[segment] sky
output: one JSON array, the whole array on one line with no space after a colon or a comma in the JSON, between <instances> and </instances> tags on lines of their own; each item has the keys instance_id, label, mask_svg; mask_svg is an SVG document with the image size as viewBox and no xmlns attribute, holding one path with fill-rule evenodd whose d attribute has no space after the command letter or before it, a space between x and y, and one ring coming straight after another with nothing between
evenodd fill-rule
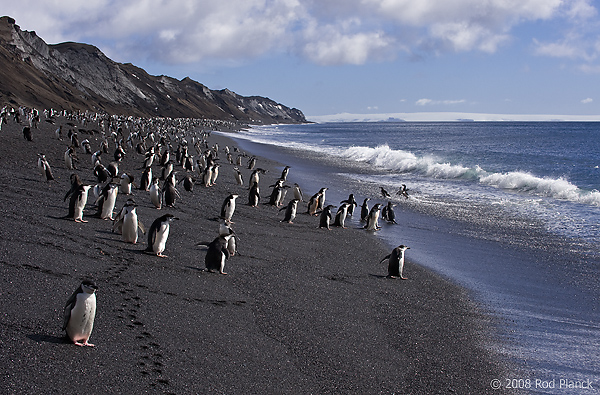
<instances>
[{"instance_id":1,"label":"sky","mask_svg":"<svg viewBox=\"0 0 600 395\"><path fill-rule=\"evenodd\" d=\"M600 2L591 0L88 0L0 0L2 13L15 19L22 30L34 31L48 44L72 41L94 45L116 62L135 64L153 75L166 75L179 79L189 77L213 89L227 88L244 96L259 95L302 110L308 119L323 120L338 118L360 119L393 117L419 120L449 118L600 119Z\"/></svg>"}]
</instances>

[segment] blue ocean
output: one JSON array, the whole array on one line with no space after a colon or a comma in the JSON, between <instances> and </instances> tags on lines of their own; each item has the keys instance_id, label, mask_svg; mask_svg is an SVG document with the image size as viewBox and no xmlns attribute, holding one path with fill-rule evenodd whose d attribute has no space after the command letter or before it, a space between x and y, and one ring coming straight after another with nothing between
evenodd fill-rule
<instances>
[{"instance_id":1,"label":"blue ocean","mask_svg":"<svg viewBox=\"0 0 600 395\"><path fill-rule=\"evenodd\" d=\"M497 336L488 340L488 347L517 363L518 368L511 377L499 377L503 385L516 386L534 393L564 393L570 384L594 383L594 389L600 385L600 123L570 122L379 122L367 123L332 123L254 127L236 134L235 138L241 149L253 154L268 157L291 167L288 180L301 186L306 196L311 196L322 187L328 187L327 204L337 204L353 193L360 205L365 198L370 198L369 205L391 201L395 204L396 224L381 223L382 229L375 233L392 247L402 244L408 245L407 259L432 270L470 290L474 299L492 318ZM396 193L403 184L408 188L408 198ZM349 226L362 227L356 213ZM391 198L383 198L381 187L390 193ZM407 264L404 274L410 278L410 268Z\"/></svg>"}]
</instances>

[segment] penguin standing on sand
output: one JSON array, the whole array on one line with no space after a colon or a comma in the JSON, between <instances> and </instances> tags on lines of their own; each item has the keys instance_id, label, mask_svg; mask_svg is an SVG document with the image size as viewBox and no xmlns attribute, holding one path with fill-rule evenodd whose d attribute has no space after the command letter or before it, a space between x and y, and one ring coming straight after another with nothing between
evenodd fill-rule
<instances>
[{"instance_id":1,"label":"penguin standing on sand","mask_svg":"<svg viewBox=\"0 0 600 395\"><path fill-rule=\"evenodd\" d=\"M75 152L75 151L72 146L69 146L65 152L64 155L65 167L66 165L67 169L72 170L76 169L76 165L77 159Z\"/></svg>"},{"instance_id":2,"label":"penguin standing on sand","mask_svg":"<svg viewBox=\"0 0 600 395\"><path fill-rule=\"evenodd\" d=\"M69 207L69 213L68 217L71 217L71 213L75 222L86 223L87 221L83 219L83 214L84 208L87 202L88 196L88 192L91 187L90 185L79 185L76 189L71 196Z\"/></svg>"},{"instance_id":3,"label":"penguin standing on sand","mask_svg":"<svg viewBox=\"0 0 600 395\"><path fill-rule=\"evenodd\" d=\"M160 257L168 257L163 254L170 229L170 223L174 220L179 220L171 214L166 214L154 220L148 232L148 240L146 252L153 253Z\"/></svg>"},{"instance_id":4,"label":"penguin standing on sand","mask_svg":"<svg viewBox=\"0 0 600 395\"><path fill-rule=\"evenodd\" d=\"M113 213L116 200L118 192L118 187L116 184L108 183L102 190L95 203L97 205L98 209L97 215L104 220L113 220Z\"/></svg>"},{"instance_id":5,"label":"penguin standing on sand","mask_svg":"<svg viewBox=\"0 0 600 395\"><path fill-rule=\"evenodd\" d=\"M378 224L378 221L381 209L381 204L377 203L373 207L369 213L367 220L367 224L364 228L367 230L372 231L376 231L381 229Z\"/></svg>"},{"instance_id":6,"label":"penguin standing on sand","mask_svg":"<svg viewBox=\"0 0 600 395\"><path fill-rule=\"evenodd\" d=\"M361 221L366 221L368 217L370 211L368 205L368 201L371 199L369 198L365 198L362 205L361 206Z\"/></svg>"},{"instance_id":7,"label":"penguin standing on sand","mask_svg":"<svg viewBox=\"0 0 600 395\"><path fill-rule=\"evenodd\" d=\"M134 201L130 199L126 203L119 215L120 219L114 221L113 230L120 227L121 229L123 241L129 243L136 244L138 239L138 228L145 234L145 228L138 218L136 210L137 205Z\"/></svg>"},{"instance_id":8,"label":"penguin standing on sand","mask_svg":"<svg viewBox=\"0 0 600 395\"><path fill-rule=\"evenodd\" d=\"M259 168L257 168L257 169L253 171L250 177L249 182L249 189L251 188L254 182L259 183L261 173L264 174L266 173L266 170Z\"/></svg>"},{"instance_id":9,"label":"penguin standing on sand","mask_svg":"<svg viewBox=\"0 0 600 395\"><path fill-rule=\"evenodd\" d=\"M40 171L43 178L47 181L49 181L54 180L54 176L53 176L51 168L45 156L45 155L40 153L39 155L38 153L38 167Z\"/></svg>"},{"instance_id":10,"label":"penguin standing on sand","mask_svg":"<svg viewBox=\"0 0 600 395\"><path fill-rule=\"evenodd\" d=\"M408 246L400 245L392 250L392 253L384 257L380 262L381 263L387 259L389 259L388 268L388 278L393 278L408 279L403 276L404 258L405 250L410 249Z\"/></svg>"},{"instance_id":11,"label":"penguin standing on sand","mask_svg":"<svg viewBox=\"0 0 600 395\"><path fill-rule=\"evenodd\" d=\"M132 174L128 173L123 173L120 178L121 179L120 184L120 188L122 193L127 195L131 195L132 193L132 186L135 187L134 181L134 177Z\"/></svg>"},{"instance_id":12,"label":"penguin standing on sand","mask_svg":"<svg viewBox=\"0 0 600 395\"><path fill-rule=\"evenodd\" d=\"M168 177L166 181L164 182L162 190L162 195L163 201L166 207L174 207L176 199L181 197L178 191L175 186L174 181L173 183L174 175L172 177Z\"/></svg>"},{"instance_id":13,"label":"penguin standing on sand","mask_svg":"<svg viewBox=\"0 0 600 395\"><path fill-rule=\"evenodd\" d=\"M298 199L299 201L303 201L303 196L302 191L300 187L296 182L293 187L293 189L294 199Z\"/></svg>"},{"instance_id":14,"label":"penguin standing on sand","mask_svg":"<svg viewBox=\"0 0 600 395\"><path fill-rule=\"evenodd\" d=\"M190 175L186 175L177 183L183 183L184 189L188 192L192 192L193 194L194 180Z\"/></svg>"},{"instance_id":15,"label":"penguin standing on sand","mask_svg":"<svg viewBox=\"0 0 600 395\"><path fill-rule=\"evenodd\" d=\"M237 194L231 194L223 202L220 214L220 218L224 219L226 223L233 223L231 219L234 213L236 204L236 200L238 196Z\"/></svg>"},{"instance_id":16,"label":"penguin standing on sand","mask_svg":"<svg viewBox=\"0 0 600 395\"><path fill-rule=\"evenodd\" d=\"M161 191L159 185L159 181L158 177L154 177L152 181L152 184L149 189L150 197L150 199L152 203L157 209L161 209L162 202L161 195Z\"/></svg>"},{"instance_id":17,"label":"penguin standing on sand","mask_svg":"<svg viewBox=\"0 0 600 395\"><path fill-rule=\"evenodd\" d=\"M319 228L325 228L329 230L330 230L330 228L329 224L332 217L332 215L331 210L337 206L329 205L325 207L324 208L322 212L321 211Z\"/></svg>"},{"instance_id":18,"label":"penguin standing on sand","mask_svg":"<svg viewBox=\"0 0 600 395\"><path fill-rule=\"evenodd\" d=\"M225 262L230 256L230 253L227 247L228 243L229 236L220 235L215 239L208 245L208 249L205 257L205 261L206 271L213 273L216 269L221 274L228 274L224 272Z\"/></svg>"},{"instance_id":19,"label":"penguin standing on sand","mask_svg":"<svg viewBox=\"0 0 600 395\"><path fill-rule=\"evenodd\" d=\"M150 186L153 179L152 174L152 170L150 167L146 167L142 174L140 183L140 187L139 189L143 190L148 191Z\"/></svg>"},{"instance_id":20,"label":"penguin standing on sand","mask_svg":"<svg viewBox=\"0 0 600 395\"><path fill-rule=\"evenodd\" d=\"M74 344L80 346L87 346L94 347L94 344L89 343L89 339L93 328L96 310L96 297L95 293L98 288L94 282L89 280L84 280L69 298L66 303L64 310L63 329Z\"/></svg>"},{"instance_id":21,"label":"penguin standing on sand","mask_svg":"<svg viewBox=\"0 0 600 395\"><path fill-rule=\"evenodd\" d=\"M345 228L345 219L346 219L349 208L351 205L348 203L342 203L340 207L338 208L333 226Z\"/></svg>"},{"instance_id":22,"label":"penguin standing on sand","mask_svg":"<svg viewBox=\"0 0 600 395\"><path fill-rule=\"evenodd\" d=\"M297 199L291 199L286 208L281 208L280 211L282 210L286 210L285 213L284 219L279 222L287 222L291 224L293 224L293 222L296 216L298 202L301 200Z\"/></svg>"},{"instance_id":23,"label":"penguin standing on sand","mask_svg":"<svg viewBox=\"0 0 600 395\"><path fill-rule=\"evenodd\" d=\"M249 193L249 198L248 205L252 207L257 207L260 201L260 192L259 187L257 182L254 182L251 187Z\"/></svg>"},{"instance_id":24,"label":"penguin standing on sand","mask_svg":"<svg viewBox=\"0 0 600 395\"><path fill-rule=\"evenodd\" d=\"M219 228L219 235L226 237L227 241L227 249L231 255L229 256L234 256L237 252L237 237L235 233L231 227L227 223L223 222Z\"/></svg>"},{"instance_id":25,"label":"penguin standing on sand","mask_svg":"<svg viewBox=\"0 0 600 395\"><path fill-rule=\"evenodd\" d=\"M234 173L237 184L241 186L242 184L243 186L243 176L241 172L238 167L234 167Z\"/></svg>"}]
</instances>

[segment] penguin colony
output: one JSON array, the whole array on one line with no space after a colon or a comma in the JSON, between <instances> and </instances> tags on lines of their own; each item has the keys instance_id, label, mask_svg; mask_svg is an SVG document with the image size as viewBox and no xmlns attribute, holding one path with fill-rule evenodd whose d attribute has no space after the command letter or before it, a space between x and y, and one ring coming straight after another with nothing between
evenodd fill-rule
<instances>
[{"instance_id":1,"label":"penguin colony","mask_svg":"<svg viewBox=\"0 0 600 395\"><path fill-rule=\"evenodd\" d=\"M145 253L164 258L171 224L179 218L168 212L150 219L147 208L143 214L143 219L152 221L147 231L137 211L140 203L155 210L176 209L176 201L182 197L178 187L182 184L186 193L197 193L198 188L211 188L219 181L219 167L230 165L227 176L233 177L238 188L225 196L217 219L220 223L218 233L212 242L202 242L195 244L206 248L205 271L227 274L224 270L226 261L237 253L238 238L233 228L236 205L244 204L247 192L247 205L256 208L267 204L285 212L279 223L293 224L299 212L318 217L318 229L346 228L347 217L352 216L358 204L353 193L338 205L326 204L326 187L322 188L306 201L299 184L286 185L292 167L285 166L276 182L270 185L270 196L261 195L261 179L268 176L267 170L260 168L259 159L234 149L209 144L210 132L199 131L228 125L223 121L180 119L148 119L102 115L93 113L71 113L44 110L46 121L53 124L58 123L54 136L59 143L64 145L64 168L73 171L63 201L69 200L66 218L82 224L87 223L85 209L92 204L96 210L93 216L113 224L107 228L113 233L119 234L123 243L138 244L141 233L146 235ZM85 346L94 346L89 341L94 322L96 306L95 293L98 288L92 280L84 280L65 304L63 329L74 344ZM367 231L380 231L379 217L391 224L396 222L391 195L381 186L381 195L389 201L385 205L378 203L369 208L370 197L365 198L361 207L361 219ZM34 141L40 112L22 107L17 110L5 106L0 114L0 125L15 122L29 124L23 128L23 136L28 141ZM401 244L379 262L388 261L388 277L406 279L403 275L404 252L409 248ZM49 161L43 153L37 153L37 168L44 182L56 182ZM138 158L138 168L120 168L126 156ZM408 188L403 184L396 195L408 198ZM117 198L124 195L128 199L118 207ZM291 198L285 203L287 192L291 189ZM248 187L244 187L244 177L248 177ZM89 184L82 179L94 179ZM242 171L245 167L249 173L245 175Z\"/></svg>"}]
</instances>

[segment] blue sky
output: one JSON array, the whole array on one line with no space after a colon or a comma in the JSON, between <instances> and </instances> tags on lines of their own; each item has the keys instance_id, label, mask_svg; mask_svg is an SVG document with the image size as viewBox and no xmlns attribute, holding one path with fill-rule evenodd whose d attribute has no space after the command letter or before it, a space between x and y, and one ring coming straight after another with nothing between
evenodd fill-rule
<instances>
[{"instance_id":1,"label":"blue sky","mask_svg":"<svg viewBox=\"0 0 600 395\"><path fill-rule=\"evenodd\" d=\"M33 30L49 44L72 40L95 45L114 61L136 64L154 75L167 75L180 79L187 76L214 89L228 88L242 95L261 95L301 110L310 118L324 119L333 114L360 114L363 118L394 115L411 120L411 115L433 119L439 115L479 118L478 114L502 114L502 118L540 114L550 118L600 118L600 19L597 2L589 0L216 0L22 0L2 5L2 12L14 18L22 30Z\"/></svg>"}]
</instances>

